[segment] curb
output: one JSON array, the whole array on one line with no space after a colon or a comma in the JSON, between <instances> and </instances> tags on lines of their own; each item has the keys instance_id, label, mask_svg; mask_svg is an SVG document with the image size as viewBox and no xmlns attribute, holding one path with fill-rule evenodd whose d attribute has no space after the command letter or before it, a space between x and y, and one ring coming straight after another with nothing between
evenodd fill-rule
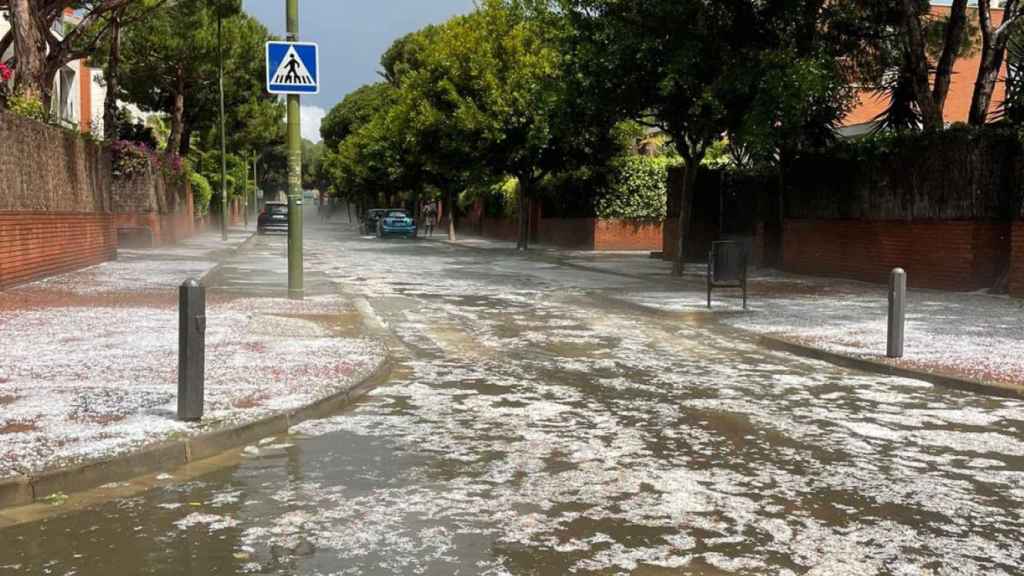
<instances>
[{"instance_id":1,"label":"curb","mask_svg":"<svg viewBox=\"0 0 1024 576\"><path fill-rule=\"evenodd\" d=\"M760 335L757 342L764 347L830 363L841 366L885 375L901 377L926 381L936 385L989 395L1014 398L1024 397L1024 389L1007 384L978 380L915 368L911 368L897 365L895 361L857 357L829 351L814 347L781 337L776 336Z\"/></svg>"},{"instance_id":2,"label":"curb","mask_svg":"<svg viewBox=\"0 0 1024 576\"><path fill-rule=\"evenodd\" d=\"M979 380L917 368L901 366L891 360L858 357L824 350L784 337L760 334L753 331L721 323L722 313L686 313L673 316L676 320L689 323L699 328L707 328L745 338L764 348L822 361L848 368L890 376L921 380L943 387L998 397L1024 398L1024 388L997 382ZM662 311L645 305L605 295L589 294L589 298L603 301L617 306L624 310L646 313L655 317L665 315Z\"/></svg>"},{"instance_id":3,"label":"curb","mask_svg":"<svg viewBox=\"0 0 1024 576\"><path fill-rule=\"evenodd\" d=\"M67 494L89 490L109 483L123 481L169 469L209 458L231 449L250 444L268 436L285 433L293 426L303 421L325 417L349 406L388 379L394 366L391 357L386 358L366 377L349 388L305 406L282 414L277 414L238 426L204 434L185 440L160 444L107 460L86 463L66 468L45 471L35 475L0 480L0 509L30 505L51 495L61 493Z\"/></svg>"}]
</instances>

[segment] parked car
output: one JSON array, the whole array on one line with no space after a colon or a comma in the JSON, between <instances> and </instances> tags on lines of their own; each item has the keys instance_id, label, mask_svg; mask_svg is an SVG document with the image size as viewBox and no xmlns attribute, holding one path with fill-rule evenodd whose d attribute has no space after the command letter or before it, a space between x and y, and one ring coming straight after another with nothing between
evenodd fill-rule
<instances>
[{"instance_id":1,"label":"parked car","mask_svg":"<svg viewBox=\"0 0 1024 576\"><path fill-rule=\"evenodd\" d=\"M389 210L385 216L379 219L378 224L377 233L378 237L383 238L390 236L404 236L408 238L415 238L417 235L417 226L413 218L404 210Z\"/></svg>"},{"instance_id":2,"label":"parked car","mask_svg":"<svg viewBox=\"0 0 1024 576\"><path fill-rule=\"evenodd\" d=\"M259 215L257 225L258 234L262 235L268 232L288 232L288 216L289 210L287 202L267 202Z\"/></svg>"},{"instance_id":3,"label":"parked car","mask_svg":"<svg viewBox=\"0 0 1024 576\"><path fill-rule=\"evenodd\" d=\"M385 216L390 211L387 209L369 209L360 221L360 232L364 235L376 234L377 232L379 220Z\"/></svg>"}]
</instances>

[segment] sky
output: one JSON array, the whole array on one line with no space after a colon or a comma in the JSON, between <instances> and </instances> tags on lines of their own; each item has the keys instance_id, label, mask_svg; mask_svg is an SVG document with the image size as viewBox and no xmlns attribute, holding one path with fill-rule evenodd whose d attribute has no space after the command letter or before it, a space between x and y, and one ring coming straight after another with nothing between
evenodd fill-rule
<instances>
[{"instance_id":1,"label":"sky","mask_svg":"<svg viewBox=\"0 0 1024 576\"><path fill-rule=\"evenodd\" d=\"M319 125L326 113L348 93L365 84L378 81L379 59L395 39L430 24L443 22L453 15L468 12L473 8L473 0L300 0L300 41L317 42L320 47L321 71L321 94L302 97L302 136L315 142L320 140ZM272 33L283 37L285 32L285 0L243 0L244 10L266 25Z\"/></svg>"}]
</instances>

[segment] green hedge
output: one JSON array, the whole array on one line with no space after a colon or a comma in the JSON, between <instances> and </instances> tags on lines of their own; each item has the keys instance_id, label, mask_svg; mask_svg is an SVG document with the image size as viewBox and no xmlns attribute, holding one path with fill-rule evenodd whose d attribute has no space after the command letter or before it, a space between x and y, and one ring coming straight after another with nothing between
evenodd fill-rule
<instances>
[{"instance_id":1,"label":"green hedge","mask_svg":"<svg viewBox=\"0 0 1024 576\"><path fill-rule=\"evenodd\" d=\"M596 208L597 217L604 218L655 220L664 220L667 211L668 175L669 168L682 163L679 158L661 157L633 156L616 161L610 191L598 200Z\"/></svg>"},{"instance_id":2,"label":"green hedge","mask_svg":"<svg viewBox=\"0 0 1024 576\"><path fill-rule=\"evenodd\" d=\"M213 190L208 180L201 174L197 172L191 171L189 177L192 189L195 213L200 216L205 216L208 212L210 202L213 195Z\"/></svg>"}]
</instances>

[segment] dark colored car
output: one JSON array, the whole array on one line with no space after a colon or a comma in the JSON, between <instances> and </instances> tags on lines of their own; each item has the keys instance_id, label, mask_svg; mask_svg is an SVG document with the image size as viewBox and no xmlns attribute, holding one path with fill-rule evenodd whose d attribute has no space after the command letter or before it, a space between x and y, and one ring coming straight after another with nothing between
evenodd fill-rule
<instances>
[{"instance_id":1,"label":"dark colored car","mask_svg":"<svg viewBox=\"0 0 1024 576\"><path fill-rule=\"evenodd\" d=\"M265 234L269 232L287 232L289 228L288 223L288 217L289 209L287 203L281 202L267 202L264 207L258 218L258 234Z\"/></svg>"},{"instance_id":2,"label":"dark colored car","mask_svg":"<svg viewBox=\"0 0 1024 576\"><path fill-rule=\"evenodd\" d=\"M377 231L378 237L382 238L390 236L404 236L408 238L415 238L417 234L417 225L411 216L404 210L389 210L385 216L379 219Z\"/></svg>"},{"instance_id":3,"label":"dark colored car","mask_svg":"<svg viewBox=\"0 0 1024 576\"><path fill-rule=\"evenodd\" d=\"M360 232L365 235L375 234L377 233L379 220L385 216L390 211L387 209L369 209L366 213L360 223L361 228Z\"/></svg>"}]
</instances>

